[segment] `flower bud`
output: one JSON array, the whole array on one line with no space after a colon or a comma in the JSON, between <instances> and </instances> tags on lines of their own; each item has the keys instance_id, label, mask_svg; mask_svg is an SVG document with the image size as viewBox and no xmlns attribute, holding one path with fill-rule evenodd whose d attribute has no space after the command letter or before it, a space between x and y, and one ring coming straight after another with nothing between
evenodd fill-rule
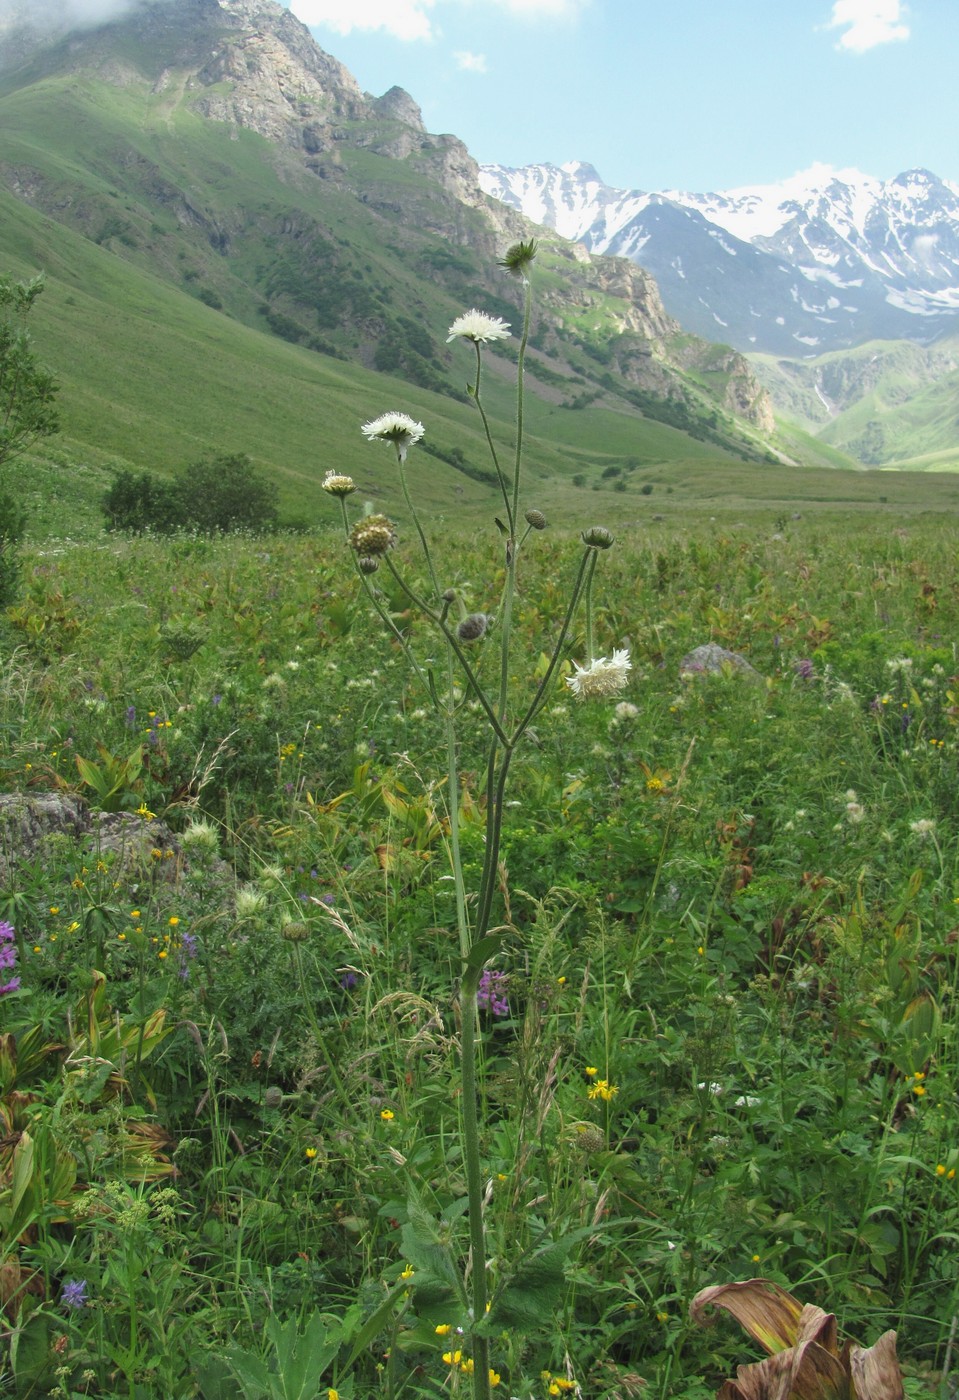
<instances>
[{"instance_id":1,"label":"flower bud","mask_svg":"<svg viewBox=\"0 0 959 1400\"><path fill-rule=\"evenodd\" d=\"M267 1108L272 1109L277 1109L282 1105L283 1097L283 1091L279 1086L271 1085L266 1088L264 1095L264 1103Z\"/></svg>"},{"instance_id":2,"label":"flower bud","mask_svg":"<svg viewBox=\"0 0 959 1400\"><path fill-rule=\"evenodd\" d=\"M322 489L333 495L344 497L349 495L356 491L356 486L351 477L328 471L322 483Z\"/></svg>"},{"instance_id":3,"label":"flower bud","mask_svg":"<svg viewBox=\"0 0 959 1400\"><path fill-rule=\"evenodd\" d=\"M582 531L581 536L584 544L590 547L598 549L608 549L614 543L614 536L606 527L594 526Z\"/></svg>"},{"instance_id":4,"label":"flower bud","mask_svg":"<svg viewBox=\"0 0 959 1400\"><path fill-rule=\"evenodd\" d=\"M525 279L537 253L536 241L531 239L527 241L521 241L511 246L499 261L499 265L513 276L518 278Z\"/></svg>"},{"instance_id":5,"label":"flower bud","mask_svg":"<svg viewBox=\"0 0 959 1400\"><path fill-rule=\"evenodd\" d=\"M548 523L544 514L537 509L530 509L525 514L525 518L527 522L533 529L542 530L546 528Z\"/></svg>"},{"instance_id":6,"label":"flower bud","mask_svg":"<svg viewBox=\"0 0 959 1400\"><path fill-rule=\"evenodd\" d=\"M457 595L455 589L449 588L442 593L442 601L451 604L456 601Z\"/></svg>"},{"instance_id":7,"label":"flower bud","mask_svg":"<svg viewBox=\"0 0 959 1400\"><path fill-rule=\"evenodd\" d=\"M309 927L306 923L298 921L291 921L283 925L281 929L281 934L284 939L292 943L304 942L309 937Z\"/></svg>"},{"instance_id":8,"label":"flower bud","mask_svg":"<svg viewBox=\"0 0 959 1400\"><path fill-rule=\"evenodd\" d=\"M579 1125L576 1142L580 1150L588 1154L598 1153L605 1150L607 1146L605 1135L597 1125L584 1123Z\"/></svg>"},{"instance_id":9,"label":"flower bud","mask_svg":"<svg viewBox=\"0 0 959 1400\"><path fill-rule=\"evenodd\" d=\"M479 613L469 615L460 622L457 628L457 637L464 642L473 642L481 639L487 630L489 619L487 615Z\"/></svg>"},{"instance_id":10,"label":"flower bud","mask_svg":"<svg viewBox=\"0 0 959 1400\"><path fill-rule=\"evenodd\" d=\"M379 559L369 556L361 556L357 561L360 572L366 575L370 575L376 572L379 566Z\"/></svg>"}]
</instances>

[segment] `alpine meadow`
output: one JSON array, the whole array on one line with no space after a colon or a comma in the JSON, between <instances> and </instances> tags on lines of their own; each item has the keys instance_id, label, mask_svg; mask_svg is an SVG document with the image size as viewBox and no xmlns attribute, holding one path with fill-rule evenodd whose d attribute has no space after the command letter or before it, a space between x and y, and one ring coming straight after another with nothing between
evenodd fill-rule
<instances>
[{"instance_id":1,"label":"alpine meadow","mask_svg":"<svg viewBox=\"0 0 959 1400\"><path fill-rule=\"evenodd\" d=\"M375 99L275 0L139 0L79 29L14 7L0 31L0 1394L22 1400L548 1400L955 1400L959 1371L959 577L953 329L928 346L866 340L804 360L712 343L674 320L648 270L532 222L519 199L500 203L460 140L431 134L402 88ZM820 408L854 378L863 391L829 432Z\"/></svg>"}]
</instances>

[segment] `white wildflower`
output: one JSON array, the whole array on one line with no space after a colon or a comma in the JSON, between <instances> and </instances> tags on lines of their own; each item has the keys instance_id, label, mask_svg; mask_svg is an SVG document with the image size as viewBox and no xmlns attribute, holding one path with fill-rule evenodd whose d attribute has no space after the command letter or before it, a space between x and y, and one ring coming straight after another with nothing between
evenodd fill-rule
<instances>
[{"instance_id":1,"label":"white wildflower","mask_svg":"<svg viewBox=\"0 0 959 1400\"><path fill-rule=\"evenodd\" d=\"M416 443L424 436L425 430L423 426L407 415L397 412L388 412L362 426L361 431L371 441L385 441L393 443L400 459L404 461L408 447Z\"/></svg>"},{"instance_id":2,"label":"white wildflower","mask_svg":"<svg viewBox=\"0 0 959 1400\"><path fill-rule=\"evenodd\" d=\"M865 810L861 804L857 802L851 801L846 803L846 816L848 821L852 824L858 824L865 818Z\"/></svg>"},{"instance_id":3,"label":"white wildflower","mask_svg":"<svg viewBox=\"0 0 959 1400\"><path fill-rule=\"evenodd\" d=\"M627 684L631 664L628 649L614 650L611 658L601 657L594 660L585 668L574 662L575 674L566 678L566 685L579 699L611 696L620 693Z\"/></svg>"},{"instance_id":4,"label":"white wildflower","mask_svg":"<svg viewBox=\"0 0 959 1400\"><path fill-rule=\"evenodd\" d=\"M357 489L351 477L329 470L321 484L324 490L331 494L339 496L346 496L352 494Z\"/></svg>"},{"instance_id":5,"label":"white wildflower","mask_svg":"<svg viewBox=\"0 0 959 1400\"><path fill-rule=\"evenodd\" d=\"M509 325L500 318L494 317L475 309L456 318L450 328L447 343L457 338L465 339L477 344L481 344L508 338L511 334Z\"/></svg>"},{"instance_id":6,"label":"white wildflower","mask_svg":"<svg viewBox=\"0 0 959 1400\"><path fill-rule=\"evenodd\" d=\"M936 827L935 819L923 818L914 821L910 823L910 831L921 839L934 835Z\"/></svg>"},{"instance_id":7,"label":"white wildflower","mask_svg":"<svg viewBox=\"0 0 959 1400\"><path fill-rule=\"evenodd\" d=\"M615 706L614 715L618 720L629 720L638 718L639 714L639 710L637 706L627 701L621 701Z\"/></svg>"}]
</instances>

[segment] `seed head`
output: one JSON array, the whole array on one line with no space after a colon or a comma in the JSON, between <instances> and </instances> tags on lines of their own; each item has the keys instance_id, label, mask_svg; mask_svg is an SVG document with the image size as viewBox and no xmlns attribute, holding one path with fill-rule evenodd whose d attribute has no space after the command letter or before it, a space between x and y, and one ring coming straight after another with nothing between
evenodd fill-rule
<instances>
[{"instance_id":1,"label":"seed head","mask_svg":"<svg viewBox=\"0 0 959 1400\"><path fill-rule=\"evenodd\" d=\"M480 613L475 613L469 615L460 622L457 628L457 637L464 642L473 642L482 638L486 631L490 620L487 615Z\"/></svg>"},{"instance_id":2,"label":"seed head","mask_svg":"<svg viewBox=\"0 0 959 1400\"><path fill-rule=\"evenodd\" d=\"M298 921L291 921L283 925L281 929L282 937L287 941L293 943L297 943L305 941L309 935L309 927L306 923Z\"/></svg>"},{"instance_id":3,"label":"seed head","mask_svg":"<svg viewBox=\"0 0 959 1400\"><path fill-rule=\"evenodd\" d=\"M540 530L547 528L547 520L545 516L541 511L534 509L530 509L525 514L525 518L527 522L533 529Z\"/></svg>"},{"instance_id":4,"label":"seed head","mask_svg":"<svg viewBox=\"0 0 959 1400\"><path fill-rule=\"evenodd\" d=\"M394 546L397 537L395 524L385 515L372 514L357 522L350 534L350 543L359 556L377 557L384 555Z\"/></svg>"}]
</instances>

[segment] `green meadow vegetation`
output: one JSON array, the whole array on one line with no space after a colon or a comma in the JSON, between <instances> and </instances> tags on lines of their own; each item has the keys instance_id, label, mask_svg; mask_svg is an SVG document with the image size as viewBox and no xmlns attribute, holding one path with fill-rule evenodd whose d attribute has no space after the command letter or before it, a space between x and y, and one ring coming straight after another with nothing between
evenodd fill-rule
<instances>
[{"instance_id":1,"label":"green meadow vegetation","mask_svg":"<svg viewBox=\"0 0 959 1400\"><path fill-rule=\"evenodd\" d=\"M959 964L957 564L954 507L946 492L904 493L898 477L732 466L721 480L697 461L557 487L528 469L521 553L512 491L502 492L515 543L506 556L489 507L462 521L413 506L456 469L417 443L357 444L392 482L390 499L333 512L308 532L108 535L96 521L97 479L63 486L88 500L87 528L33 532L21 546L21 590L2 618L4 808L0 820L3 1035L0 1039L0 1266L6 1310L4 1392L19 1397L418 1397L451 1395L709 1397L750 1353L727 1325L702 1329L689 1310L702 1288L760 1276L838 1315L841 1332L867 1345L894 1328L908 1396L948 1396L959 1293L959 1062L955 1010ZM26 859L17 845L18 813L50 797L100 816L77 831L42 831ZM683 658L707 641L747 659L753 670L690 671ZM22 486L59 465L51 444L18 464ZM525 711L520 746L502 728ZM563 523L550 527L538 511L552 500Z\"/></svg>"}]
</instances>

